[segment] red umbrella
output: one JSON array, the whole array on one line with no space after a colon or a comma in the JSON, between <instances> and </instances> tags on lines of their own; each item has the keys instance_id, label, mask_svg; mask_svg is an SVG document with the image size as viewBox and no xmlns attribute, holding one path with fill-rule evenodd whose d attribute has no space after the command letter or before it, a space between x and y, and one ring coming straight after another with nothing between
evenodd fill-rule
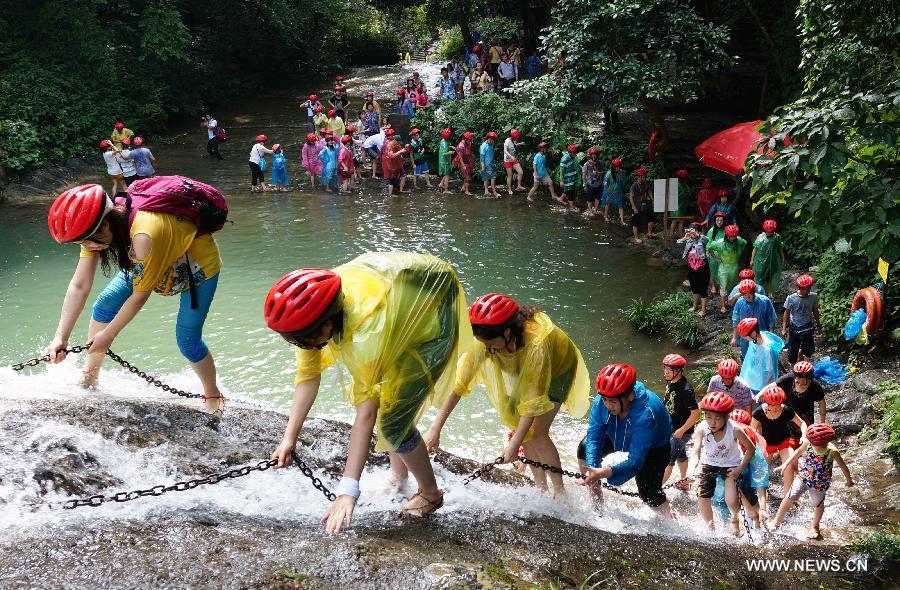
<instances>
[{"instance_id":1,"label":"red umbrella","mask_svg":"<svg viewBox=\"0 0 900 590\"><path fill-rule=\"evenodd\" d=\"M757 129L763 122L760 120L738 124L730 128L715 134L704 141L695 148L695 155L704 165L734 176L742 175L744 169L744 163L751 152L761 150L759 143L763 136Z\"/></svg>"}]
</instances>

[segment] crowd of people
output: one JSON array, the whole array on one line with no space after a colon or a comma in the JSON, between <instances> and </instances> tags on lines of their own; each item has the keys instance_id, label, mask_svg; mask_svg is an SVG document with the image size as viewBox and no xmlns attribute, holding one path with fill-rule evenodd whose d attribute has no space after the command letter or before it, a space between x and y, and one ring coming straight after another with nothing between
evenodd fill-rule
<instances>
[{"instance_id":1,"label":"crowd of people","mask_svg":"<svg viewBox=\"0 0 900 590\"><path fill-rule=\"evenodd\" d=\"M854 485L827 423L823 386L813 378L814 333L820 330L818 304L811 275L797 277L797 291L785 299L781 327L792 372L779 376L779 355L785 344L774 332L778 319L769 294L779 285L784 256L776 221L767 219L752 245L749 268L739 268L748 243L740 234L730 191L704 180L696 195L681 195L679 208L696 207L696 217L681 239L696 313L705 316L709 293L720 295L722 314L731 306L732 338L740 359L722 359L699 404L682 355L670 354L663 359L664 396L650 392L630 365L616 361L602 368L594 379L595 401L590 405L588 371L578 347L542 310L497 292L477 297L470 308L452 266L431 256L399 252L366 254L332 270L305 267L287 274L273 285L263 305L268 326L297 348L297 371L291 415L282 442L272 454L281 468L289 464L296 440L318 392L322 370L341 360L354 377L347 396L357 410L346 469L324 520L332 533L350 524L373 429L379 435L376 449L390 452L391 480L398 491L411 472L420 487L402 511L424 517L444 504L427 452L439 448L441 431L458 404L480 381L509 435L499 460L513 464L522 456L555 469L531 466L536 486L555 495L565 492L559 452L549 430L560 409L577 418L589 414L588 429L576 455L592 498L602 502L601 479L616 487L634 478L641 501L669 518L667 488L689 489L689 452L694 458L699 515L714 530L714 508L739 536L741 506L758 528L768 522L767 494L773 462L783 478L784 497L772 524L779 526L790 508L807 492L815 510L809 538L819 538L825 496L835 462ZM486 133L477 146L474 132L442 130L437 154L429 154L421 130L414 127L401 139L370 90L355 122L346 121L350 100L339 76L326 110L314 93L302 104L310 122L298 159L311 185L333 193L349 191L367 175L386 179L388 193L433 186L428 156L437 156L438 191L449 192L452 171L457 169L466 195L477 170L485 196L497 198L497 164L502 162L507 195L523 192L532 203L543 185L558 204L625 225L625 207L630 208L633 240L656 237L648 169L637 167L633 183L622 159L590 147L583 162L574 143L563 150L556 180L549 174L547 141L539 141L531 165L532 186L525 186L521 132ZM216 384L214 361L201 336L222 265L213 235L165 208L125 211L98 185L85 185L62 193L50 212L50 232L58 242L80 244L80 257L48 355L54 363L61 361L77 317L85 304L98 265L121 269L93 306L85 385L95 385L104 351L153 293L182 295L175 339L202 382L207 410L221 414L224 399ZM101 146L115 196L135 181L153 177L155 157L131 131L120 121ZM523 64L520 50L492 44L489 51L474 50L465 61L479 77L469 91L502 90L512 62L514 78ZM250 150L251 191L269 190L264 175L271 168L271 189L291 190L285 147L259 134ZM397 93L396 112L415 122L415 111L429 102L426 87L416 72ZM442 100L464 97L455 61L444 68L437 87ZM224 131L209 114L201 121L208 134L207 152L217 159ZM436 421L423 437L417 429L418 419L430 404L439 408ZM687 170L677 170L681 191L689 193Z\"/></svg>"}]
</instances>

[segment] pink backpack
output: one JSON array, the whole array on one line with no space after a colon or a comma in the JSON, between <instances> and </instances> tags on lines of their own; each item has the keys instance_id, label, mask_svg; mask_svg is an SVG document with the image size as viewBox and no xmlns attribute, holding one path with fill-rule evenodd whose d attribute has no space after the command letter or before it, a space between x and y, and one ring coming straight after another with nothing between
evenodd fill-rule
<instances>
[{"instance_id":1,"label":"pink backpack","mask_svg":"<svg viewBox=\"0 0 900 590\"><path fill-rule=\"evenodd\" d=\"M221 229L227 220L228 208L226 201L219 190L207 184L183 176L156 176L150 178L139 180L131 184L123 196L117 196L116 204L124 204L130 226L137 211L162 212L188 219L198 227L198 235L213 233Z\"/></svg>"}]
</instances>

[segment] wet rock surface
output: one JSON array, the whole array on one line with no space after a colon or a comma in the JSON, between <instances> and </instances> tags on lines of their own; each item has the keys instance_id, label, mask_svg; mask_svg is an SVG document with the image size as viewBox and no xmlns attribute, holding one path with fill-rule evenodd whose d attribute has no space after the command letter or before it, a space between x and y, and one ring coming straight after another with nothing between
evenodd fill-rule
<instances>
[{"instance_id":1,"label":"wet rock surface","mask_svg":"<svg viewBox=\"0 0 900 590\"><path fill-rule=\"evenodd\" d=\"M1 187L3 196L18 197L39 196L56 192L62 188L75 183L80 177L96 175L100 170L99 163L92 164L80 158L69 158L64 161L31 172Z\"/></svg>"},{"instance_id":2,"label":"wet rock surface","mask_svg":"<svg viewBox=\"0 0 900 590\"><path fill-rule=\"evenodd\" d=\"M773 550L722 541L712 544L655 535L617 534L544 516L507 517L476 509L441 511L426 521L401 516L396 510L360 513L349 532L328 536L315 516L288 520L223 511L211 503L194 509L153 512L143 518L55 522L36 531L18 529L0 539L0 586L9 587L34 586L76 588L178 588L189 587L296 588L521 588L540 583L574 588L588 576L605 587L652 588L794 588L812 579L821 587L863 588L882 587L900 573L892 563L881 564L879 571L862 576L852 573L819 573L813 578L800 572L765 574L748 572L745 559L772 556ZM200 411L177 404L86 399L77 401L53 400L0 403L0 422L13 437L3 437L2 479L27 484L29 476L39 481L37 496L55 490L78 496L118 491L122 484L81 444L90 435L126 452L163 452L173 468L173 481L258 461L270 453L273 441L279 441L286 417L278 413L232 407L221 423ZM338 476L342 470L350 426L326 420L310 420L298 443L298 451L319 476ZM835 548L787 545L773 554L790 558L849 559L850 552ZM452 473L467 474L478 464L443 452L435 461ZM523 485L527 481L511 471L494 470L485 478L501 485ZM385 454L375 454L375 463L386 463ZM70 429L84 433L80 440Z\"/></svg>"}]
</instances>

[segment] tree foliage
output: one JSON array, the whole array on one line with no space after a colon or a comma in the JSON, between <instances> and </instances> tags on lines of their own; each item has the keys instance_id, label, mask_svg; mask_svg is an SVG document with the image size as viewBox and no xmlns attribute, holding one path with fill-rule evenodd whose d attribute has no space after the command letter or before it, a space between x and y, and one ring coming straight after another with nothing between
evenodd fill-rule
<instances>
[{"instance_id":1,"label":"tree foliage","mask_svg":"<svg viewBox=\"0 0 900 590\"><path fill-rule=\"evenodd\" d=\"M163 129L169 117L178 114L194 114L238 96L276 87L302 83L311 75L321 74L351 63L384 63L394 61L400 40L383 14L368 4L345 0L335 0L327 5L286 0L34 0L19 3L5 2L0 19L0 167L15 171L26 170L59 158L89 153L120 117L137 131L148 132Z\"/></svg>"},{"instance_id":2,"label":"tree foliage","mask_svg":"<svg viewBox=\"0 0 900 590\"><path fill-rule=\"evenodd\" d=\"M580 97L587 91L601 90L601 104L608 109L631 105L643 98L651 99L678 98L690 100L700 95L703 74L730 61L725 46L728 40L728 29L704 21L685 0L621 0L597 3L590 0L560 0L551 13L552 23L544 40L544 48L551 60L561 54L566 62L559 75L561 101Z\"/></svg>"},{"instance_id":3,"label":"tree foliage","mask_svg":"<svg viewBox=\"0 0 900 590\"><path fill-rule=\"evenodd\" d=\"M900 44L897 7L892 3L873 4L860 0L834 4L825 0L803 0L798 7L805 88L799 98L777 110L763 125L762 132L772 135L763 153L749 157L748 176L759 207L768 208L783 204L791 215L810 226L822 248L844 238L854 250L864 252L872 263L880 257L892 262L900 258L900 80L896 49ZM780 140L790 138L790 146Z\"/></svg>"}]
</instances>

